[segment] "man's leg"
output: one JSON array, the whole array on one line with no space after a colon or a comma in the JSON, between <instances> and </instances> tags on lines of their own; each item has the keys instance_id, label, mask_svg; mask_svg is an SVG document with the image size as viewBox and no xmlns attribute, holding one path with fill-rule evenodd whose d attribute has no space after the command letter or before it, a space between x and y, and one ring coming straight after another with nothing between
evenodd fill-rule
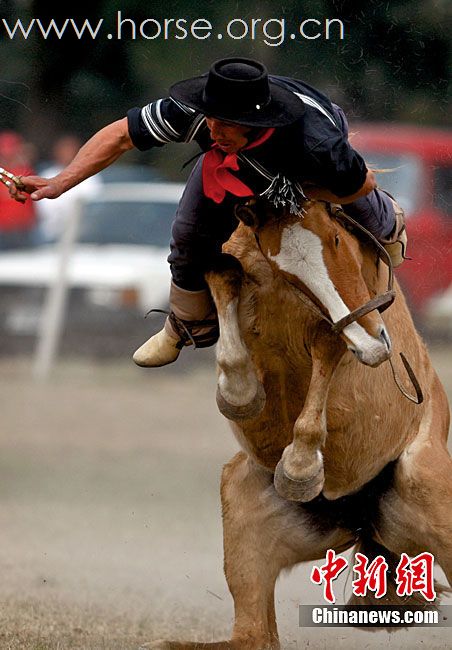
<instances>
[{"instance_id":1,"label":"man's leg","mask_svg":"<svg viewBox=\"0 0 452 650\"><path fill-rule=\"evenodd\" d=\"M407 241L403 209L384 190L376 189L369 194L343 206L343 210L373 234L385 247L392 261L394 267L399 266L405 258L405 252Z\"/></svg>"},{"instance_id":2,"label":"man's leg","mask_svg":"<svg viewBox=\"0 0 452 650\"><path fill-rule=\"evenodd\" d=\"M158 367L176 361L182 347L193 343L198 347L206 347L215 343L218 338L218 326L214 304L203 275L215 265L215 261L221 253L222 244L229 238L238 223L233 212L233 202L226 200L220 206L205 197L202 190L202 158L195 165L189 178L178 208L172 230L171 251L169 258L173 278L170 293L170 301L171 313L162 330L143 344L132 357L137 365L148 367Z\"/></svg>"}]
</instances>

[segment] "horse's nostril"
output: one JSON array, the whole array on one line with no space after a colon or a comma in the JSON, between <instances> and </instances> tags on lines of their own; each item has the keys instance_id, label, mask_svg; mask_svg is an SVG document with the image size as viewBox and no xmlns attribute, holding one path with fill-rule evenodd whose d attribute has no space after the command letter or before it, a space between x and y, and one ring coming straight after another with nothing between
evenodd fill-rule
<instances>
[{"instance_id":1,"label":"horse's nostril","mask_svg":"<svg viewBox=\"0 0 452 650\"><path fill-rule=\"evenodd\" d=\"M391 340L384 326L381 327L380 336L380 340L385 344L389 351L391 351L392 343L391 345Z\"/></svg>"},{"instance_id":2,"label":"horse's nostril","mask_svg":"<svg viewBox=\"0 0 452 650\"><path fill-rule=\"evenodd\" d=\"M362 361L363 357L363 355L362 351L352 347L349 348L349 349L358 359L358 360Z\"/></svg>"}]
</instances>

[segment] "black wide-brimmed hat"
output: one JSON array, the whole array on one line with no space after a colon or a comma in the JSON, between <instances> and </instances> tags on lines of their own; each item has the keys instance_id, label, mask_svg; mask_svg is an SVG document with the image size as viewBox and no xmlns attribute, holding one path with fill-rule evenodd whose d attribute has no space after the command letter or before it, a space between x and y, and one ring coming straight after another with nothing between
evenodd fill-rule
<instances>
[{"instance_id":1,"label":"black wide-brimmed hat","mask_svg":"<svg viewBox=\"0 0 452 650\"><path fill-rule=\"evenodd\" d=\"M269 79L266 67L260 62L245 58L225 58L214 63L207 74L181 81L171 86L170 91L171 97L210 117L252 127L276 127L288 125L300 118L304 112L303 102L292 91L288 90Z\"/></svg>"}]
</instances>

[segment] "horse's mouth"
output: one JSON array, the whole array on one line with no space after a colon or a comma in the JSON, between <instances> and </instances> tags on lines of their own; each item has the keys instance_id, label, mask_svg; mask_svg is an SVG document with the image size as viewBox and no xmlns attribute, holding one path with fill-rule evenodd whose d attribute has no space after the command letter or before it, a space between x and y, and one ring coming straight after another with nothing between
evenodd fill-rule
<instances>
[{"instance_id":1,"label":"horse's mouth","mask_svg":"<svg viewBox=\"0 0 452 650\"><path fill-rule=\"evenodd\" d=\"M371 338L369 345L362 348L358 348L352 345L348 346L349 350L355 355L360 362L371 367L376 367L391 357L392 345L391 340L384 326L381 326L378 338Z\"/></svg>"}]
</instances>

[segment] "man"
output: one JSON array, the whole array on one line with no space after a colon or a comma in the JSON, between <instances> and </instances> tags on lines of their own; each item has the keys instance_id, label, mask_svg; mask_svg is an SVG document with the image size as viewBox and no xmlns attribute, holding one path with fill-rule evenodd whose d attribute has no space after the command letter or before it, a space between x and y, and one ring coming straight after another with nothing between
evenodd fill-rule
<instances>
[{"instance_id":1,"label":"man","mask_svg":"<svg viewBox=\"0 0 452 650\"><path fill-rule=\"evenodd\" d=\"M218 337L218 328L213 304L203 275L212 265L237 224L233 208L236 203L259 194L276 205L285 205L296 213L305 197L346 205L346 210L384 243L402 242L401 211L389 196L377 189L373 173L367 169L363 158L349 145L346 120L342 111L317 90L298 80L269 75L264 65L251 59L229 58L214 62L208 74L179 82L170 88L170 97L152 102L142 109L132 109L125 118L109 125L97 133L83 146L70 164L53 178L25 177L21 179L33 199L54 198L114 162L121 154L134 146L142 150L172 142L197 141L205 153L194 166L178 209L173 227L169 260L173 279L170 292L171 313L163 329L140 347L134 355L134 361L140 366L153 367L165 365L176 360L182 347L193 342L198 348L214 344Z\"/></svg>"}]
</instances>

